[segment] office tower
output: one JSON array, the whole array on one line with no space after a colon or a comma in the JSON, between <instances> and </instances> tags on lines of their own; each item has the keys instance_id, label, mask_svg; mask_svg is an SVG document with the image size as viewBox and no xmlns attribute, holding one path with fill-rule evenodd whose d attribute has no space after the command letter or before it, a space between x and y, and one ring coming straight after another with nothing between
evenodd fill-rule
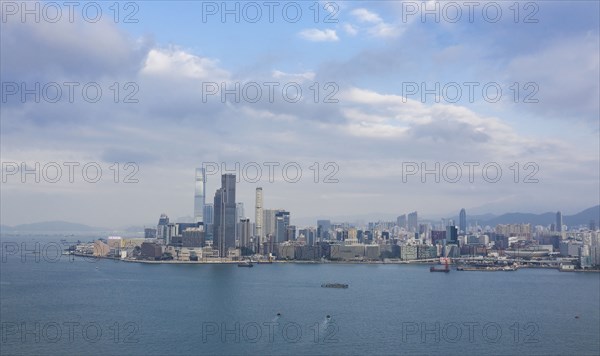
<instances>
[{"instance_id":1,"label":"office tower","mask_svg":"<svg viewBox=\"0 0 600 356\"><path fill-rule=\"evenodd\" d=\"M275 242L280 243L286 241L287 237L287 229L290 224L290 213L286 211L278 211L275 215L276 228L275 235Z\"/></svg>"},{"instance_id":2,"label":"office tower","mask_svg":"<svg viewBox=\"0 0 600 356\"><path fill-rule=\"evenodd\" d=\"M166 244L168 232L168 228L167 227L169 223L169 219L167 215L165 214L161 214L159 221L157 225L157 238L163 240Z\"/></svg>"},{"instance_id":3,"label":"office tower","mask_svg":"<svg viewBox=\"0 0 600 356\"><path fill-rule=\"evenodd\" d=\"M205 226L209 224L213 224L214 222L214 205L211 203L207 204L205 204L204 209L203 217Z\"/></svg>"},{"instance_id":4,"label":"office tower","mask_svg":"<svg viewBox=\"0 0 600 356\"><path fill-rule=\"evenodd\" d=\"M272 235L274 236L276 233L276 222L275 217L276 213L284 210L272 209L263 209L263 236Z\"/></svg>"},{"instance_id":5,"label":"office tower","mask_svg":"<svg viewBox=\"0 0 600 356\"><path fill-rule=\"evenodd\" d=\"M255 206L255 235L258 239L259 243L262 242L263 232L263 192L261 187L256 187Z\"/></svg>"},{"instance_id":6,"label":"office tower","mask_svg":"<svg viewBox=\"0 0 600 356\"><path fill-rule=\"evenodd\" d=\"M467 226L466 217L466 212L464 208L460 210L459 219L459 229L461 233L466 233Z\"/></svg>"},{"instance_id":7,"label":"office tower","mask_svg":"<svg viewBox=\"0 0 600 356\"><path fill-rule=\"evenodd\" d=\"M313 246L315 241L316 231L313 226L308 228L298 230L299 235L303 235L305 236L306 244L309 246Z\"/></svg>"},{"instance_id":8,"label":"office tower","mask_svg":"<svg viewBox=\"0 0 600 356\"><path fill-rule=\"evenodd\" d=\"M406 229L407 219L406 214L404 214L397 217L397 227L398 225L401 229L402 228Z\"/></svg>"},{"instance_id":9,"label":"office tower","mask_svg":"<svg viewBox=\"0 0 600 356\"><path fill-rule=\"evenodd\" d=\"M236 202L236 219L235 237L236 239L236 246L240 246L239 242L240 240L240 232L241 234L240 228L240 224L241 220L245 218L244 205L242 202L238 202L237 204Z\"/></svg>"},{"instance_id":10,"label":"office tower","mask_svg":"<svg viewBox=\"0 0 600 356\"><path fill-rule=\"evenodd\" d=\"M446 229L446 236L445 234L447 244L457 244L458 242L458 230L456 226L447 226Z\"/></svg>"},{"instance_id":11,"label":"office tower","mask_svg":"<svg viewBox=\"0 0 600 356\"><path fill-rule=\"evenodd\" d=\"M195 173L195 183L194 206L194 222L204 222L205 193L205 184L206 180L204 168L196 168Z\"/></svg>"},{"instance_id":12,"label":"office tower","mask_svg":"<svg viewBox=\"0 0 600 356\"><path fill-rule=\"evenodd\" d=\"M556 214L556 219L555 226L556 232L562 232L563 228L562 214L559 210Z\"/></svg>"},{"instance_id":13,"label":"office tower","mask_svg":"<svg viewBox=\"0 0 600 356\"><path fill-rule=\"evenodd\" d=\"M201 225L197 227L187 227L180 233L182 237L182 247L203 247L205 244L205 232L204 227L205 226Z\"/></svg>"},{"instance_id":14,"label":"office tower","mask_svg":"<svg viewBox=\"0 0 600 356\"><path fill-rule=\"evenodd\" d=\"M331 223L330 220L318 220L317 223L317 235L318 241L322 241L329 240L330 238Z\"/></svg>"},{"instance_id":15,"label":"office tower","mask_svg":"<svg viewBox=\"0 0 600 356\"><path fill-rule=\"evenodd\" d=\"M214 211L213 234L213 248L218 250L221 257L227 257L229 248L235 248L236 213L235 193L236 187L236 178L235 174L223 174L221 177L221 187L216 191L214 199Z\"/></svg>"},{"instance_id":16,"label":"office tower","mask_svg":"<svg viewBox=\"0 0 600 356\"><path fill-rule=\"evenodd\" d=\"M157 234L157 229L151 228L145 228L144 231L144 238L151 239L152 239L156 238Z\"/></svg>"},{"instance_id":17,"label":"office tower","mask_svg":"<svg viewBox=\"0 0 600 356\"><path fill-rule=\"evenodd\" d=\"M244 203L240 202L236 203L236 221L240 221L241 219L245 218Z\"/></svg>"},{"instance_id":18,"label":"office tower","mask_svg":"<svg viewBox=\"0 0 600 356\"><path fill-rule=\"evenodd\" d=\"M286 241L295 241L296 239L296 226L294 225L289 225L288 227L287 225L286 236Z\"/></svg>"},{"instance_id":19,"label":"office tower","mask_svg":"<svg viewBox=\"0 0 600 356\"><path fill-rule=\"evenodd\" d=\"M240 247L243 248L251 248L251 236L250 221L248 218L244 218L240 220L240 235Z\"/></svg>"},{"instance_id":20,"label":"office tower","mask_svg":"<svg viewBox=\"0 0 600 356\"><path fill-rule=\"evenodd\" d=\"M408 231L415 232L417 231L418 227L418 218L416 210L415 212L410 213L409 212L407 221L408 223Z\"/></svg>"},{"instance_id":21,"label":"office tower","mask_svg":"<svg viewBox=\"0 0 600 356\"><path fill-rule=\"evenodd\" d=\"M590 219L589 226L589 230L592 231L596 231L596 224L594 219L592 219L591 221Z\"/></svg>"}]
</instances>

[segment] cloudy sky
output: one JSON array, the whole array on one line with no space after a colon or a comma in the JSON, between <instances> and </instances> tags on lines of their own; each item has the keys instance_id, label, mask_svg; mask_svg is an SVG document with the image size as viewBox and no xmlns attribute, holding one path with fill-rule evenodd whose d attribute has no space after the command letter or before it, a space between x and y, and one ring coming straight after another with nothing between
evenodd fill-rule
<instances>
[{"instance_id":1,"label":"cloudy sky","mask_svg":"<svg viewBox=\"0 0 600 356\"><path fill-rule=\"evenodd\" d=\"M11 225L56 219L108 227L155 223L162 212L174 218L193 214L194 168L221 166L233 172L239 163L238 201L245 202L246 212L253 220L254 188L263 186L265 208L285 208L296 218L398 214L416 210L424 217L451 216L463 207L470 213L539 212L562 210L566 215L599 204L599 2L580 1L502 2L454 3L383 1L228 3L224 9L220 2L156 1L121 3L77 3L72 10L60 3L27 3L35 14L25 14L21 2L2 1L1 56L2 97L1 108L1 223ZM211 202L221 180L216 172L208 176L207 202Z\"/></svg>"}]
</instances>

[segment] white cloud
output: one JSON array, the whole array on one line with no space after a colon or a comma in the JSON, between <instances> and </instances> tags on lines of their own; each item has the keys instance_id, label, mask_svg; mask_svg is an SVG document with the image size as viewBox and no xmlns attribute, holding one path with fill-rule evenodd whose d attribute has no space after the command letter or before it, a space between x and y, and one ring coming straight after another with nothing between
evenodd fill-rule
<instances>
[{"instance_id":1,"label":"white cloud","mask_svg":"<svg viewBox=\"0 0 600 356\"><path fill-rule=\"evenodd\" d=\"M344 25L343 23L343 28L347 34L348 34L352 36L356 36L354 35L358 34L358 31L352 24L346 23Z\"/></svg>"},{"instance_id":2,"label":"white cloud","mask_svg":"<svg viewBox=\"0 0 600 356\"><path fill-rule=\"evenodd\" d=\"M299 33L300 37L310 41L319 42L323 42L328 41L330 42L339 40L335 30L329 29L322 30L316 29L305 29Z\"/></svg>"},{"instance_id":3,"label":"white cloud","mask_svg":"<svg viewBox=\"0 0 600 356\"><path fill-rule=\"evenodd\" d=\"M356 18L359 23L367 24L366 31L369 35L376 37L385 38L396 37L402 33L402 29L400 25L385 22L377 13L368 10L364 8L359 8L351 11L351 14ZM348 33L355 35L358 31L355 27L350 24L344 25L344 28Z\"/></svg>"},{"instance_id":4,"label":"white cloud","mask_svg":"<svg viewBox=\"0 0 600 356\"><path fill-rule=\"evenodd\" d=\"M278 70L274 70L272 73L273 78L278 79L283 79L298 82L310 81L314 81L315 77L315 73L311 71L309 71L302 73L286 73Z\"/></svg>"},{"instance_id":5,"label":"white cloud","mask_svg":"<svg viewBox=\"0 0 600 356\"><path fill-rule=\"evenodd\" d=\"M10 225L38 220L70 220L96 225L124 225L152 222L164 211L172 217L190 215L193 190L193 168L201 162L227 162L230 168L237 162L300 162L305 174L299 184L271 183L266 182L266 169L262 181L270 208L286 208L296 216L370 213L375 206L382 211L452 211L454 205L477 206L483 201L496 202L505 197L517 197L503 204L519 209L565 204L578 208L597 198L597 146L585 142L598 140L586 127L572 126L580 140L558 135L526 136L493 107L485 115L471 106L436 104L430 105L394 94L394 68L413 71L417 77L461 70L462 66L483 67L471 51L462 57L458 48L437 58L442 65L432 67L425 58L440 52L427 41L412 41L423 46L401 47L416 64L411 68L391 41L382 52L363 47L352 65L338 66L332 58L316 57L310 64L294 56L266 64L258 70L250 65L241 74L235 65L223 65L218 58L207 58L176 47L166 48L153 45L142 51L114 26L109 32L96 31L93 43L84 42L56 27L48 37L21 26L3 31L3 57L9 64L2 69L18 79L25 69L34 74L55 75L51 68L67 69L78 65L78 73L102 77L107 99L93 105L85 102L2 105L1 144L3 160L22 162L101 162L107 180L95 185L79 180L75 183L29 185L13 180L2 187L2 222ZM593 82L598 72L597 37L585 40L568 39L559 44L513 57L501 75L540 81L540 99L548 99L548 90L556 86L555 96L585 90L563 102L556 96L556 106L585 108L586 112L597 112L597 83ZM204 104L199 80L225 81L230 89L232 81L274 81L323 81L336 65L352 87L340 81L339 104L326 104L305 100L292 104L282 102L280 91L274 103L222 102L217 94ZM521 162L533 161L540 165L540 185L513 184L509 165L503 165L507 184L401 184L400 162L409 160L438 161ZM367 10L356 12L357 24L343 24L338 31L384 37L397 36L402 28L384 22L378 14ZM109 85L124 78L139 83L139 104L113 104ZM114 184L109 166L116 161L122 163L139 159L139 185ZM336 162L340 168L338 185L315 184L309 166L315 162ZM318 41L338 41L335 30L305 30L303 38ZM238 185L238 200L252 206L254 184L243 182ZM218 176L210 176L207 191L208 201L218 185ZM310 203L323 194L331 198L316 205ZM558 74L549 82L541 81L550 73ZM484 54L487 47L468 44ZM303 99L311 99L312 92L306 89ZM338 61L347 60L343 51ZM576 69L563 63L576 63ZM542 108L546 100L533 108Z\"/></svg>"},{"instance_id":6,"label":"white cloud","mask_svg":"<svg viewBox=\"0 0 600 356\"><path fill-rule=\"evenodd\" d=\"M197 79L225 79L230 77L228 72L218 67L216 60L199 57L178 49L152 49L148 54L141 72L147 74L175 76L179 76Z\"/></svg>"},{"instance_id":7,"label":"white cloud","mask_svg":"<svg viewBox=\"0 0 600 356\"><path fill-rule=\"evenodd\" d=\"M359 22L373 23L377 24L383 22L383 21L379 15L366 9L362 8L360 8L352 10L351 14L355 16Z\"/></svg>"}]
</instances>

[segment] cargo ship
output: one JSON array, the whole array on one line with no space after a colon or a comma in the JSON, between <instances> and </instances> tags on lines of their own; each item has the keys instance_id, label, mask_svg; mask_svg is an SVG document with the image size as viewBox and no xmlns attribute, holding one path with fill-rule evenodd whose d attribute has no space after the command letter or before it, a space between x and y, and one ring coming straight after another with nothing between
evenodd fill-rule
<instances>
[{"instance_id":1,"label":"cargo ship","mask_svg":"<svg viewBox=\"0 0 600 356\"><path fill-rule=\"evenodd\" d=\"M326 288L348 288L348 284L336 283L325 283L327 284L322 284L321 287Z\"/></svg>"},{"instance_id":2,"label":"cargo ship","mask_svg":"<svg viewBox=\"0 0 600 356\"><path fill-rule=\"evenodd\" d=\"M448 265L448 260L446 257L445 261L444 268L436 268L435 266L431 266L430 268L430 272L442 272L446 273L450 272L449 263Z\"/></svg>"}]
</instances>

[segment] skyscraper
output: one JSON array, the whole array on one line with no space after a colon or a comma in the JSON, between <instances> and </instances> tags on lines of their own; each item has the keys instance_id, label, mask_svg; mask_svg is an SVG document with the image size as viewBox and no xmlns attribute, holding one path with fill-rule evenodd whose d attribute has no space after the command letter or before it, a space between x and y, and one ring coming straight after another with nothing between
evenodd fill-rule
<instances>
[{"instance_id":1,"label":"skyscraper","mask_svg":"<svg viewBox=\"0 0 600 356\"><path fill-rule=\"evenodd\" d=\"M408 231L412 232L416 232L418 228L418 216L416 211L413 212L408 214Z\"/></svg>"},{"instance_id":2,"label":"skyscraper","mask_svg":"<svg viewBox=\"0 0 600 356\"><path fill-rule=\"evenodd\" d=\"M406 229L407 219L406 214L404 214L397 217L397 225L401 228L402 228Z\"/></svg>"},{"instance_id":3,"label":"skyscraper","mask_svg":"<svg viewBox=\"0 0 600 356\"><path fill-rule=\"evenodd\" d=\"M255 228L256 230L255 235L258 239L259 242L262 242L262 237L263 229L262 231L263 223L263 192L261 187L256 187L255 208Z\"/></svg>"},{"instance_id":4,"label":"skyscraper","mask_svg":"<svg viewBox=\"0 0 600 356\"><path fill-rule=\"evenodd\" d=\"M250 221L248 218L244 218L240 220L240 247L243 248L251 248L250 233Z\"/></svg>"},{"instance_id":5,"label":"skyscraper","mask_svg":"<svg viewBox=\"0 0 600 356\"><path fill-rule=\"evenodd\" d=\"M456 227L457 226L451 226L451 225L446 227L446 238L447 244L457 244L458 242L458 231Z\"/></svg>"},{"instance_id":6,"label":"skyscraper","mask_svg":"<svg viewBox=\"0 0 600 356\"><path fill-rule=\"evenodd\" d=\"M205 204L204 209L203 220L204 218L204 225L206 226L209 224L213 224L214 222L214 205L211 203L207 204Z\"/></svg>"},{"instance_id":7,"label":"skyscraper","mask_svg":"<svg viewBox=\"0 0 600 356\"><path fill-rule=\"evenodd\" d=\"M283 210L275 209L263 209L263 236L271 235L275 235L276 233L276 218L275 216L277 212L281 211Z\"/></svg>"},{"instance_id":8,"label":"skyscraper","mask_svg":"<svg viewBox=\"0 0 600 356\"><path fill-rule=\"evenodd\" d=\"M195 173L195 183L194 206L194 222L204 222L204 217L205 195L205 168L196 168Z\"/></svg>"},{"instance_id":9,"label":"skyscraper","mask_svg":"<svg viewBox=\"0 0 600 356\"><path fill-rule=\"evenodd\" d=\"M157 238L162 240L166 244L168 232L168 229L169 219L167 215L163 213L160 217L157 226L157 231L156 236Z\"/></svg>"},{"instance_id":10,"label":"skyscraper","mask_svg":"<svg viewBox=\"0 0 600 356\"><path fill-rule=\"evenodd\" d=\"M460 210L459 219L459 231L463 233L466 233L467 226L466 217L466 212L464 208Z\"/></svg>"},{"instance_id":11,"label":"skyscraper","mask_svg":"<svg viewBox=\"0 0 600 356\"><path fill-rule=\"evenodd\" d=\"M562 232L563 225L562 216L561 212L559 210L556 214L556 219L555 226L556 232Z\"/></svg>"},{"instance_id":12,"label":"skyscraper","mask_svg":"<svg viewBox=\"0 0 600 356\"><path fill-rule=\"evenodd\" d=\"M221 177L221 187L216 191L214 201L213 247L218 250L221 257L226 257L229 249L235 247L236 215L235 193L236 189L236 178L235 174L223 174Z\"/></svg>"},{"instance_id":13,"label":"skyscraper","mask_svg":"<svg viewBox=\"0 0 600 356\"><path fill-rule=\"evenodd\" d=\"M317 237L319 242L329 240L330 236L331 225L331 221L329 220L317 220Z\"/></svg>"},{"instance_id":14,"label":"skyscraper","mask_svg":"<svg viewBox=\"0 0 600 356\"><path fill-rule=\"evenodd\" d=\"M243 202L240 202L236 203L236 221L240 221L241 219L245 218L244 204Z\"/></svg>"},{"instance_id":15,"label":"skyscraper","mask_svg":"<svg viewBox=\"0 0 600 356\"><path fill-rule=\"evenodd\" d=\"M275 242L280 243L286 241L288 236L287 229L290 224L290 213L286 211L279 211L275 214L276 224L276 237Z\"/></svg>"}]
</instances>

